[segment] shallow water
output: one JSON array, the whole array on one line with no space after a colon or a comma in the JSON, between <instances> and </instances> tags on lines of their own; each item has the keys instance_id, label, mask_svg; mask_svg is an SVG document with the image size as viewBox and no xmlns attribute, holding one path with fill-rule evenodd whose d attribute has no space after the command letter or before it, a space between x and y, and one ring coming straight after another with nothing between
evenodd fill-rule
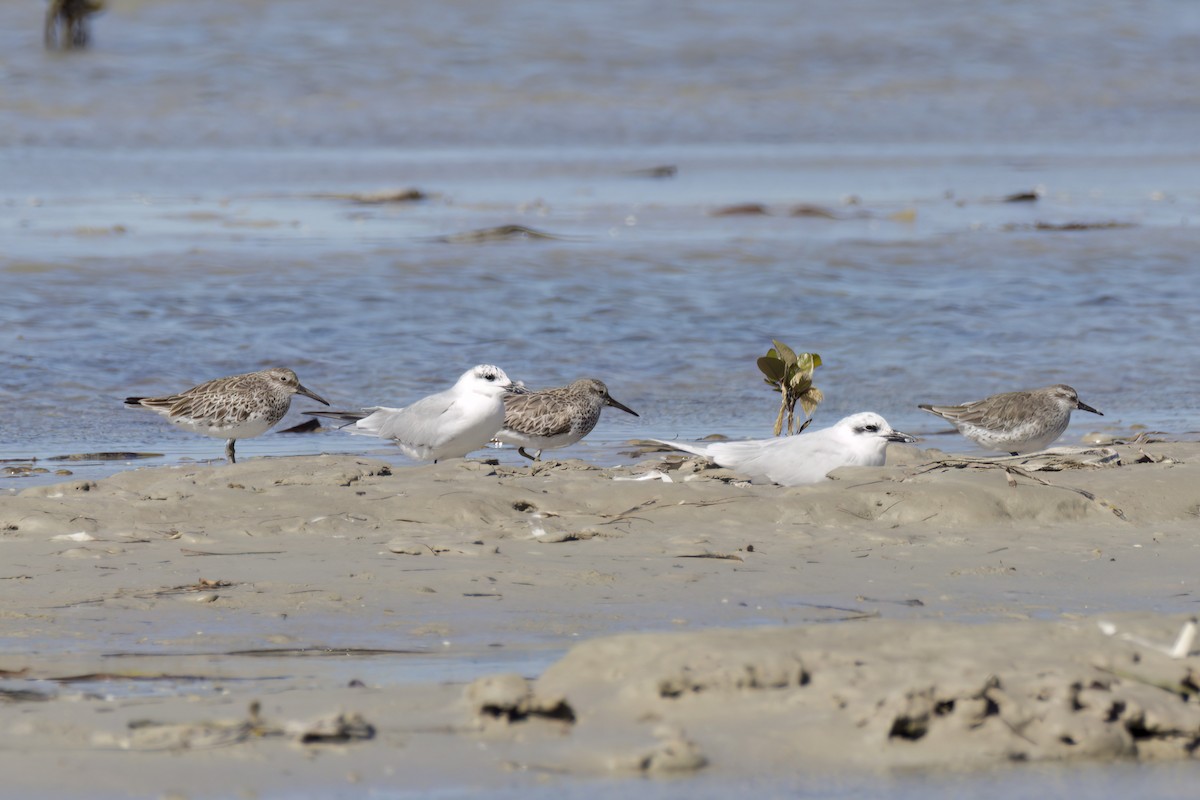
<instances>
[{"instance_id":1,"label":"shallow water","mask_svg":"<svg viewBox=\"0 0 1200 800\"><path fill-rule=\"evenodd\" d=\"M591 441L601 449L634 436L769 435L776 403L753 366L774 337L822 354L820 424L861 409L879 410L898 428L925 435L945 428L915 408L919 402L960 402L1008 389L1069 381L1105 418L1079 413L1067 440L1095 429L1127 430L1137 424L1182 435L1194 430L1195 346L1189 324L1200 293L1188 260L1195 236L1181 209L1124 186L1100 198L1084 196L1088 161L1062 157L1037 177L1060 188L1035 205L989 203L987 199L1032 182L1001 163L909 153L940 173L939 186L972 200L961 205L908 176L904 198L865 203L878 218L837 221L771 216L712 217L707 210L748 197L782 210L804 198L838 207L832 192L787 195L779 170L793 186L814 185L815 157L776 147L777 161L763 162L753 147L676 154L681 176L668 182L631 178L622 170L663 154L612 156L605 167L574 152L557 161L480 151L467 164L437 152L422 156L422 174L440 157L449 178L422 177L417 184L439 196L416 207L377 207L313 195L369 187L364 178L337 184L279 180L258 172L333 171L342 153L306 150L264 157L248 151L221 152L222 167L242 176L229 191L136 195L132 184L96 200L43 191L36 202L5 206L13 229L3 263L8 344L0 389L6 408L0 444L7 459L111 450L163 452L170 457L216 458L221 444L172 430L153 415L122 409L124 395L166 393L220 375L284 363L337 406L406 402L447 385L474 362L494 362L532 386L556 385L583 375L599 376L641 419L609 411ZM243 455L379 449L378 443L337 434L268 437L241 445ZM514 222L571 238L451 245L433 237ZM1135 227L1084 231L1009 230L1005 227L1073 219L1136 221ZM470 172L487 167L521 174L506 203L502 181L473 190ZM101 152L61 154L73 171L102 174L110 160ZM867 155L843 156L860 171L843 189L869 197ZM119 159L135 173L167 155L138 152ZM6 167L19 177L39 160L12 158ZM916 208L916 222L895 222L886 215ZM381 151L378 162L406 164L407 156ZM964 440L947 437L928 444L965 449Z\"/></svg>"}]
</instances>

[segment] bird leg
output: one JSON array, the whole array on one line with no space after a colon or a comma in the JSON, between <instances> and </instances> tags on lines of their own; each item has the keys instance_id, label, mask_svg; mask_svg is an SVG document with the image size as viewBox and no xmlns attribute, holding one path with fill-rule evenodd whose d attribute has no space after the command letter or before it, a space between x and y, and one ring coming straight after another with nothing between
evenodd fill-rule
<instances>
[{"instance_id":1,"label":"bird leg","mask_svg":"<svg viewBox=\"0 0 1200 800\"><path fill-rule=\"evenodd\" d=\"M236 439L231 438L227 440L225 448L225 454L229 462L232 464L236 464L235 448Z\"/></svg>"},{"instance_id":2,"label":"bird leg","mask_svg":"<svg viewBox=\"0 0 1200 800\"><path fill-rule=\"evenodd\" d=\"M522 456L531 460L532 461L536 461L540 460L541 450L538 450L536 456L531 456L528 452L527 453L522 445L518 449L518 453Z\"/></svg>"}]
</instances>

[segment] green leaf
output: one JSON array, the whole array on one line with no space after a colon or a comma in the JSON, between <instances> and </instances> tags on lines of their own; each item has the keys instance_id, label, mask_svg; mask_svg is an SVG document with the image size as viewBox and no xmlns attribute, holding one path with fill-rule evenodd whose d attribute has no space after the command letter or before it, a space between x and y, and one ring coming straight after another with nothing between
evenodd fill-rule
<instances>
[{"instance_id":1,"label":"green leaf","mask_svg":"<svg viewBox=\"0 0 1200 800\"><path fill-rule=\"evenodd\" d=\"M775 426L775 436L780 435L784 428L784 416L788 417L786 428L789 435L803 431L811 421L811 415L824 396L813 384L813 374L816 368L822 365L822 358L816 353L798 353L778 340L772 340L773 348L764 356L757 359L757 365L764 377L764 382L780 393L780 407ZM795 417L796 404L801 403L805 419L797 428Z\"/></svg>"},{"instance_id":2,"label":"green leaf","mask_svg":"<svg viewBox=\"0 0 1200 800\"><path fill-rule=\"evenodd\" d=\"M790 348L777 340L772 340L774 346L779 356L786 365L791 366L796 363L797 357L794 351Z\"/></svg>"},{"instance_id":3,"label":"green leaf","mask_svg":"<svg viewBox=\"0 0 1200 800\"><path fill-rule=\"evenodd\" d=\"M757 365L760 370L766 377L767 382L774 384L778 384L783 381L786 373L786 366L782 360L769 354L757 359Z\"/></svg>"}]
</instances>

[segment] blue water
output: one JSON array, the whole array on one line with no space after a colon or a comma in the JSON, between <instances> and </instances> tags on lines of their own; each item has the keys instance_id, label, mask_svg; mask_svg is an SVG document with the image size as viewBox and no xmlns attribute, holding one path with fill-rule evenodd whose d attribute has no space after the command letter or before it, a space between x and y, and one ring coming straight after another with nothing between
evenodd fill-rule
<instances>
[{"instance_id":1,"label":"blue water","mask_svg":"<svg viewBox=\"0 0 1200 800\"><path fill-rule=\"evenodd\" d=\"M250 150L206 151L232 183L226 192L203 184L187 197L169 189L185 177L176 163L140 184L124 175L152 172L166 152L61 152L59 163L85 175L123 167L112 196L80 198L52 182L35 203L8 201L2 314L8 331L0 389L5 408L0 443L5 457L43 457L77 452L150 450L180 457L218 457L221 444L172 430L154 416L121 409L122 396L171 392L225 374L284 363L336 405L401 404L444 387L474 362L496 363L531 386L555 385L587 374L599 377L642 418L607 415L591 441L602 449L634 436L767 435L775 414L774 396L759 380L753 361L776 338L824 356L816 381L826 394L817 422L862 409L879 410L896 427L922 435L942 427L914 407L921 402L961 402L999 391L1068 381L1106 417L1079 414L1067 440L1090 430L1146 426L1183 435L1195 430L1196 347L1189 323L1200 296L1190 263L1196 198L1169 203L1151 198L1113 166L1063 155L1032 178L987 157L949 159L916 148L891 178L906 184L862 205L875 217L840 221L783 217L790 203L817 202L842 210L832 188L788 195L787 187L831 183L807 147L732 147L678 149L679 177L664 182L630 177L622 167L662 160L658 149L604 158L572 150L552 159L508 152L422 153L419 186L440 196L416 207L365 206L315 195L378 187L360 175L336 184L307 180L298 173L364 169L362 152L303 149L274 155ZM372 443L333 434L313 437L268 436L242 446L245 454L362 450ZM433 237L513 221L571 239L450 245ZM871 155L845 152L842 191L870 198ZM989 202L1007 190L1049 181L1056 189L1035 205ZM1134 227L1082 231L1030 230L1032 222L1122 220ZM6 170L25 179L51 156L41 149L7 154ZM778 214L714 218L709 210L750 198ZM411 161L401 152L377 149L367 161L399 174ZM472 177L486 166L519 174L505 203L506 181ZM938 190L918 183L913 159L939 173ZM1090 166L1113 186L1097 196L1085 189ZM913 208L913 223L887 218Z\"/></svg>"}]
</instances>

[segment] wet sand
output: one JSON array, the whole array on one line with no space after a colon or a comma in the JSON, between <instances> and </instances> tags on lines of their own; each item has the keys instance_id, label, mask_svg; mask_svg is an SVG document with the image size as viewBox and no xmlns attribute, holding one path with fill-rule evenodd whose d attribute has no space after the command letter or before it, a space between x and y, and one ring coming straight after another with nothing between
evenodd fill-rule
<instances>
[{"instance_id":1,"label":"wet sand","mask_svg":"<svg viewBox=\"0 0 1200 800\"><path fill-rule=\"evenodd\" d=\"M38 486L0 500L4 636L0 754L10 791L84 796L348 793L565 785L580 778L605 783L640 775L695 775L712 782L908 769L971 770L1014 763L1187 760L1200 736L1200 657L1169 654L1195 603L1200 443L1148 443L1102 447L1060 458L984 463L946 458L940 451L892 446L887 467L842 469L820 486L788 488L744 484L728 471L648 454L629 467L598 468L576 460L513 467L475 459L414 468L344 454L135 470L101 480Z\"/></svg>"}]
</instances>

